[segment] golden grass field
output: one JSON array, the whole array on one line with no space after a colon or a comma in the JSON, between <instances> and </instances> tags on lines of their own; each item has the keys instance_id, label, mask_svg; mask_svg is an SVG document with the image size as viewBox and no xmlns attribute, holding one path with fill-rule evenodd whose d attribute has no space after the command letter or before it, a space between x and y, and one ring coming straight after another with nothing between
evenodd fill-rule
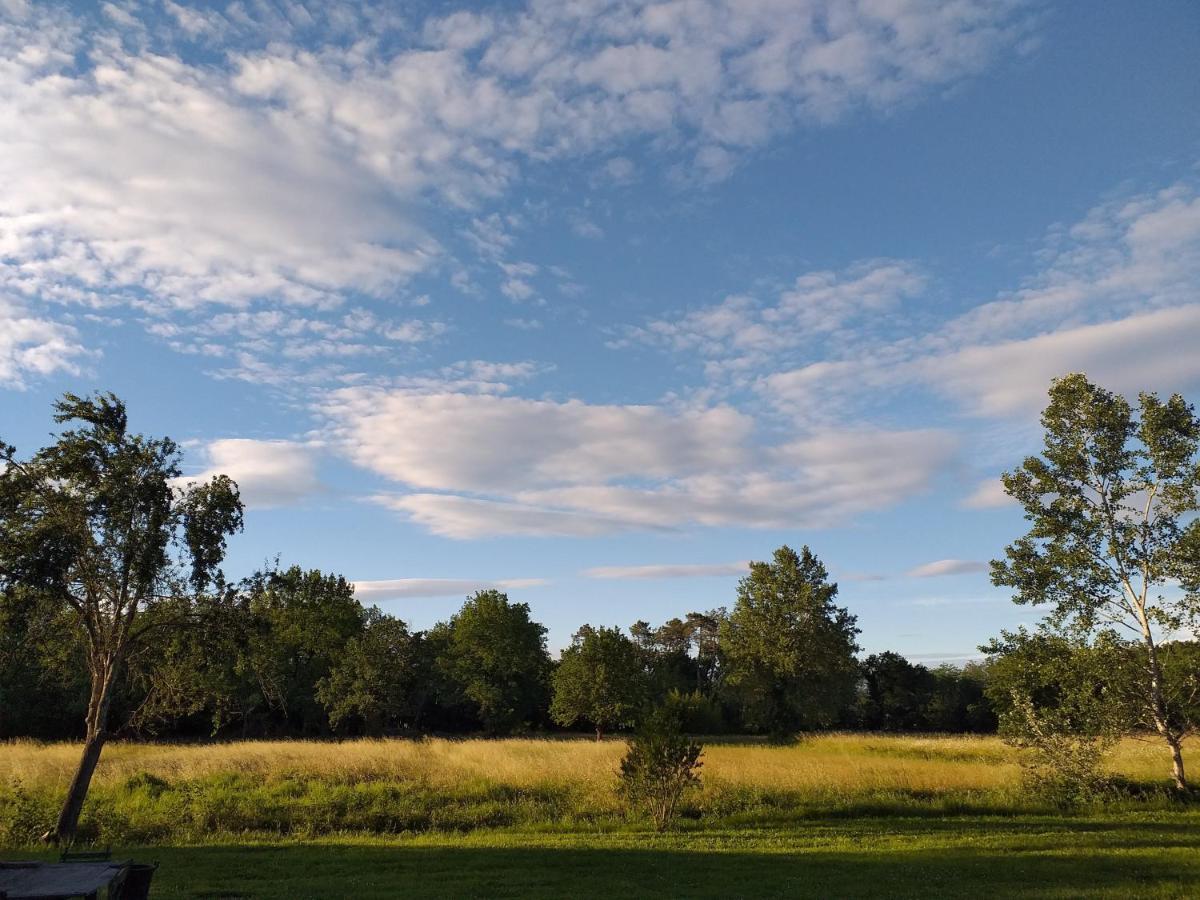
<instances>
[{"instance_id":1,"label":"golden grass field","mask_svg":"<svg viewBox=\"0 0 1200 900\"><path fill-rule=\"evenodd\" d=\"M106 747L93 784L99 788L144 773L172 782L232 774L263 779L296 776L338 781L414 781L451 788L467 783L494 783L518 788L552 785L608 795L625 745L622 740L545 739L435 740L365 739L336 742L301 741L255 741L189 745L114 742ZM724 787L755 788L804 793L905 791L922 794L1007 791L1019 786L1016 752L992 736L914 736L827 734L780 746L752 740L706 742L702 770L706 791ZM49 788L66 785L78 760L78 745L17 741L0 745L0 781ZM1115 749L1109 765L1113 771L1139 782L1164 781L1168 766L1167 754L1158 740L1127 738ZM1191 766L1200 766L1200 740L1193 739L1186 748Z\"/></svg>"}]
</instances>

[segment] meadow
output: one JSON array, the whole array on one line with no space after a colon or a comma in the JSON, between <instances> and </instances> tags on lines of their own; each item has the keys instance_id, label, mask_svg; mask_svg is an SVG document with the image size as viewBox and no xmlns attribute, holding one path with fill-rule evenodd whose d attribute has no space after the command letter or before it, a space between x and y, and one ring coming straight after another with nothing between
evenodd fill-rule
<instances>
[{"instance_id":1,"label":"meadow","mask_svg":"<svg viewBox=\"0 0 1200 900\"><path fill-rule=\"evenodd\" d=\"M663 835L623 812L612 789L624 742L571 739L287 741L184 745L115 743L106 749L81 823L84 839L163 862L156 897L440 896L963 896L980 893L1049 897L1088 896L1190 896L1200 891L1200 805L1182 803L1168 793L1163 750L1155 743L1126 739L1110 762L1124 789L1090 806L1066 812L1022 790L1015 752L993 737L833 735L777 746L751 740L706 742L702 788L690 797L674 830ZM35 835L51 816L78 759L75 745L14 742L0 746L0 832L8 856L36 856ZM1188 747L1191 764L1200 766L1200 746Z\"/></svg>"}]
</instances>

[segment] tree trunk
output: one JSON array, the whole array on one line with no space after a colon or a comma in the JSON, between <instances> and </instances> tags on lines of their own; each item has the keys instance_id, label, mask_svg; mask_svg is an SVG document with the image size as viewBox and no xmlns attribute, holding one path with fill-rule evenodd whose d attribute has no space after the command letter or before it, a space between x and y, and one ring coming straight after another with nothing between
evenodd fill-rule
<instances>
[{"instance_id":1,"label":"tree trunk","mask_svg":"<svg viewBox=\"0 0 1200 900\"><path fill-rule=\"evenodd\" d=\"M595 729L595 739L598 743L602 740L603 736L603 731L601 726L597 725Z\"/></svg>"},{"instance_id":2,"label":"tree trunk","mask_svg":"<svg viewBox=\"0 0 1200 900\"><path fill-rule=\"evenodd\" d=\"M87 739L79 765L71 784L56 824L53 829L43 836L44 842L69 846L73 842L84 802L106 738L105 734L101 733Z\"/></svg>"},{"instance_id":3,"label":"tree trunk","mask_svg":"<svg viewBox=\"0 0 1200 900\"><path fill-rule=\"evenodd\" d=\"M86 734L83 752L55 826L41 837L44 842L69 846L74 840L83 806L104 745L107 739L107 725L112 686L116 673L116 663L112 660L103 660L92 664L92 686L86 722Z\"/></svg>"},{"instance_id":4,"label":"tree trunk","mask_svg":"<svg viewBox=\"0 0 1200 900\"><path fill-rule=\"evenodd\" d=\"M1178 737L1172 734L1166 737L1172 753L1173 771L1173 776L1177 789L1181 791L1186 791L1189 787L1186 779L1182 751L1181 742Z\"/></svg>"},{"instance_id":5,"label":"tree trunk","mask_svg":"<svg viewBox=\"0 0 1200 900\"><path fill-rule=\"evenodd\" d=\"M1145 618L1141 622L1143 639L1147 655L1151 694L1151 708L1156 729L1168 744L1172 754L1173 778L1177 789L1181 791L1188 790L1179 736L1172 731L1163 691L1162 672L1153 635Z\"/></svg>"}]
</instances>

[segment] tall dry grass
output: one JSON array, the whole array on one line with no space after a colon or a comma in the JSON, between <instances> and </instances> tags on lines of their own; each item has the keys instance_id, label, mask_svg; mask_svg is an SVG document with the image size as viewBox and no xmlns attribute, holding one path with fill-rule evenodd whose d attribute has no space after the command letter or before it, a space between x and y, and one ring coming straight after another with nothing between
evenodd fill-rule
<instances>
[{"instance_id":1,"label":"tall dry grass","mask_svg":"<svg viewBox=\"0 0 1200 900\"><path fill-rule=\"evenodd\" d=\"M419 780L437 787L484 781L520 788L544 785L608 788L625 746L623 740L594 741L573 739L446 740L363 739L338 742L302 741L251 741L192 745L114 742L105 747L94 784L119 783L144 772L169 782L232 774L265 779L286 776L328 778L340 781ZM996 737L827 734L780 746L758 741L707 741L703 771L708 783L790 791L841 789L864 791L898 789L927 792L968 790L983 791L1013 787L1019 775L1015 752ZM73 772L81 749L72 743L0 742L0 781L18 780L27 785L65 786ZM1138 782L1164 779L1168 757L1158 741L1129 738L1120 743L1111 760L1111 770ZM1200 739L1192 739L1185 750L1193 767L1200 765Z\"/></svg>"},{"instance_id":2,"label":"tall dry grass","mask_svg":"<svg viewBox=\"0 0 1200 900\"><path fill-rule=\"evenodd\" d=\"M258 833L299 835L467 830L508 825L537 828L619 825L621 811L613 789L624 742L574 739L271 741L192 745L113 743L104 750L85 812L85 835L108 842L204 841L219 835ZM691 816L742 825L820 816L986 814L1038 811L1037 800L1021 794L1016 753L994 737L828 734L780 747L755 740L705 742L701 789L688 802ZM29 841L52 816L77 763L79 746L18 741L0 745L0 844ZM1150 786L1167 784L1167 757L1157 743L1127 740L1113 753L1112 769L1127 779ZM1199 741L1186 748L1192 766L1200 766Z\"/></svg>"}]
</instances>

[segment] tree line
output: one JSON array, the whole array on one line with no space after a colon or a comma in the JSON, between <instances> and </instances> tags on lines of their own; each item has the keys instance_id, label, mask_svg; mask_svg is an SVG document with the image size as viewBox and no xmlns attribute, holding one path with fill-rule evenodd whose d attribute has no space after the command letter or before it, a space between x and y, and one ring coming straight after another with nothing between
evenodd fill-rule
<instances>
[{"instance_id":1,"label":"tree line","mask_svg":"<svg viewBox=\"0 0 1200 900\"><path fill-rule=\"evenodd\" d=\"M988 732L998 721L986 693L986 665L925 667L888 652L857 659L855 618L832 602L837 589L812 551L781 547L770 563L752 563L732 608L690 613L654 626L642 620L625 629L584 624L556 661L547 648L546 631L527 606L496 590L477 591L451 618L423 631L358 600L346 578L296 566L262 571L234 586L193 599L189 627L168 627L176 611L169 605L147 611L141 627L158 631L161 638L136 649L112 689L109 713L114 732L160 739L341 736L430 733L509 735L561 729L588 730L597 736L634 727L647 709L669 707L688 732L784 735L825 728L907 731ZM0 606L0 736L56 740L84 738L91 689L87 639L73 611L46 605L34 591L9 590Z\"/></svg>"},{"instance_id":2,"label":"tree line","mask_svg":"<svg viewBox=\"0 0 1200 900\"><path fill-rule=\"evenodd\" d=\"M0 441L0 736L83 737L82 757L50 840L70 840L105 740L115 733L191 735L317 735L430 731L512 734L553 727L594 729L596 735L635 724L647 710L667 710L690 731L787 735L824 728L1003 732L1073 786L1095 780L1105 744L1130 731L1157 736L1169 750L1174 787L1188 791L1181 744L1200 722L1200 515L1200 420L1183 398L1140 394L1137 407L1075 373L1053 381L1043 418L1044 450L1002 478L1006 492L1023 508L1030 529L991 564L994 584L1013 589L1015 602L1048 608L1036 632L1004 633L984 648L987 664L930 670L888 652L859 660L857 619L837 602L837 587L811 549L778 548L771 561L751 563L730 609L694 612L657 626L639 621L627 630L583 625L557 662L547 652L545 628L500 591L479 591L451 618L422 633L354 598L351 584L338 575L277 566L232 585L220 570L228 538L243 526L237 485L224 475L182 486L176 444L128 432L125 406L112 394L66 395L55 405L58 439L26 459Z\"/></svg>"}]
</instances>

